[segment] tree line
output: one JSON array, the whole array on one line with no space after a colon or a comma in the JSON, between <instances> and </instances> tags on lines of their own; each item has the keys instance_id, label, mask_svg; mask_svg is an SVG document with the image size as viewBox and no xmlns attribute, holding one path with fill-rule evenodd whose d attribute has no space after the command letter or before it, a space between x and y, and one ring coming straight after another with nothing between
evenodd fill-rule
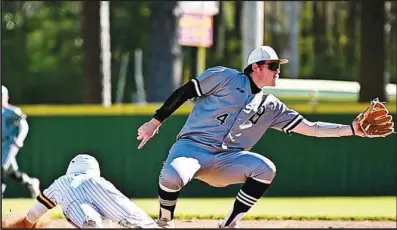
<instances>
[{"instance_id":1,"label":"tree line","mask_svg":"<svg viewBox=\"0 0 397 230\"><path fill-rule=\"evenodd\" d=\"M22 1L2 1L2 83L10 88L12 102L18 104L44 104L101 103L100 38L99 2L93 1L76 2L72 1L38 2ZM364 1L324 2L312 1L300 3L299 18L299 50L300 60L299 78L360 81L361 86L360 101L367 101L378 95L383 102L387 100L384 84L389 82L396 83L396 2L382 1ZM143 49L143 70L148 102L161 102L186 79L195 77L197 47L182 47L177 43L178 15L173 14L177 5L176 1L153 2L147 1L110 1L110 25L112 60L112 92L116 90L122 54L139 49ZM242 24L242 1L220 1L220 13L214 17L214 45L207 49L206 66L223 65L241 70ZM265 2L264 44L271 45L280 53L287 52L290 29L285 8L288 2ZM133 79L134 69L134 60L130 58L124 101L129 103L136 86ZM288 78L288 71L283 72L282 77Z\"/></svg>"}]
</instances>

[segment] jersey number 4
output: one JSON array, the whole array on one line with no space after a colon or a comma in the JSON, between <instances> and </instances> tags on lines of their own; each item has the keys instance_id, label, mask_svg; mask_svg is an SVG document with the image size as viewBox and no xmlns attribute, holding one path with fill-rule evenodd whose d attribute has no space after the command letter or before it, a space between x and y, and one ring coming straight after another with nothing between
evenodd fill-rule
<instances>
[{"instance_id":1,"label":"jersey number 4","mask_svg":"<svg viewBox=\"0 0 397 230\"><path fill-rule=\"evenodd\" d=\"M228 113L223 113L225 114L222 114L216 117L216 118L220 123L220 125L223 125L226 121L229 115Z\"/></svg>"}]
</instances>

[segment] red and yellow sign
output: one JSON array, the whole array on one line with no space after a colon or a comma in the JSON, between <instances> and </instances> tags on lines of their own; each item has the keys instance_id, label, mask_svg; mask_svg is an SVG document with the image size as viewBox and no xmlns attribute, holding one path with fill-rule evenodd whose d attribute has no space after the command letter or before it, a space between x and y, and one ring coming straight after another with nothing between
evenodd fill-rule
<instances>
[{"instance_id":1,"label":"red and yellow sign","mask_svg":"<svg viewBox=\"0 0 397 230\"><path fill-rule=\"evenodd\" d=\"M179 34L178 40L179 44L184 46L205 47L211 47L213 43L213 21L212 16L208 15L190 14L183 14L179 21Z\"/></svg>"}]
</instances>

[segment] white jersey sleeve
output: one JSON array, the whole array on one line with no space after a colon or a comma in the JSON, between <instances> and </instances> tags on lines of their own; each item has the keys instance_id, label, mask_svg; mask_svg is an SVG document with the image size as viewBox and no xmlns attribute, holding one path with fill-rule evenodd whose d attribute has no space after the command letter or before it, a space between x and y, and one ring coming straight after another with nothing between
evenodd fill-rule
<instances>
[{"instance_id":1,"label":"white jersey sleeve","mask_svg":"<svg viewBox=\"0 0 397 230\"><path fill-rule=\"evenodd\" d=\"M274 96L275 100L273 102L273 106L271 107L273 114L274 114L272 124L271 122L270 128L272 128L281 131L285 133L290 134L297 125L304 119L302 115L301 115L296 111L287 107L285 104L275 97Z\"/></svg>"},{"instance_id":2,"label":"white jersey sleeve","mask_svg":"<svg viewBox=\"0 0 397 230\"><path fill-rule=\"evenodd\" d=\"M58 185L58 180L55 180L51 185L40 194L37 198L37 200L49 209L51 209L55 207L58 203L58 195L59 197L58 190L59 190Z\"/></svg>"},{"instance_id":3,"label":"white jersey sleeve","mask_svg":"<svg viewBox=\"0 0 397 230\"><path fill-rule=\"evenodd\" d=\"M226 80L230 80L232 76L236 74L236 72L228 68L220 66L210 68L206 70L206 71L196 78L192 79L192 81L194 84L196 92L199 97L206 95L212 94L221 89L223 85L228 81Z\"/></svg>"}]
</instances>

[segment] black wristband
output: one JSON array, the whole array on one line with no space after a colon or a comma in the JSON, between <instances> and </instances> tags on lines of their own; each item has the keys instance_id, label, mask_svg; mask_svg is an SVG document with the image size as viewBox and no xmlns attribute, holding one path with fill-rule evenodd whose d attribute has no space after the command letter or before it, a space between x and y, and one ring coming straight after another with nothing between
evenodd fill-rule
<instances>
[{"instance_id":1,"label":"black wristband","mask_svg":"<svg viewBox=\"0 0 397 230\"><path fill-rule=\"evenodd\" d=\"M353 125L351 123L350 126L354 137L356 135L354 129Z\"/></svg>"}]
</instances>

